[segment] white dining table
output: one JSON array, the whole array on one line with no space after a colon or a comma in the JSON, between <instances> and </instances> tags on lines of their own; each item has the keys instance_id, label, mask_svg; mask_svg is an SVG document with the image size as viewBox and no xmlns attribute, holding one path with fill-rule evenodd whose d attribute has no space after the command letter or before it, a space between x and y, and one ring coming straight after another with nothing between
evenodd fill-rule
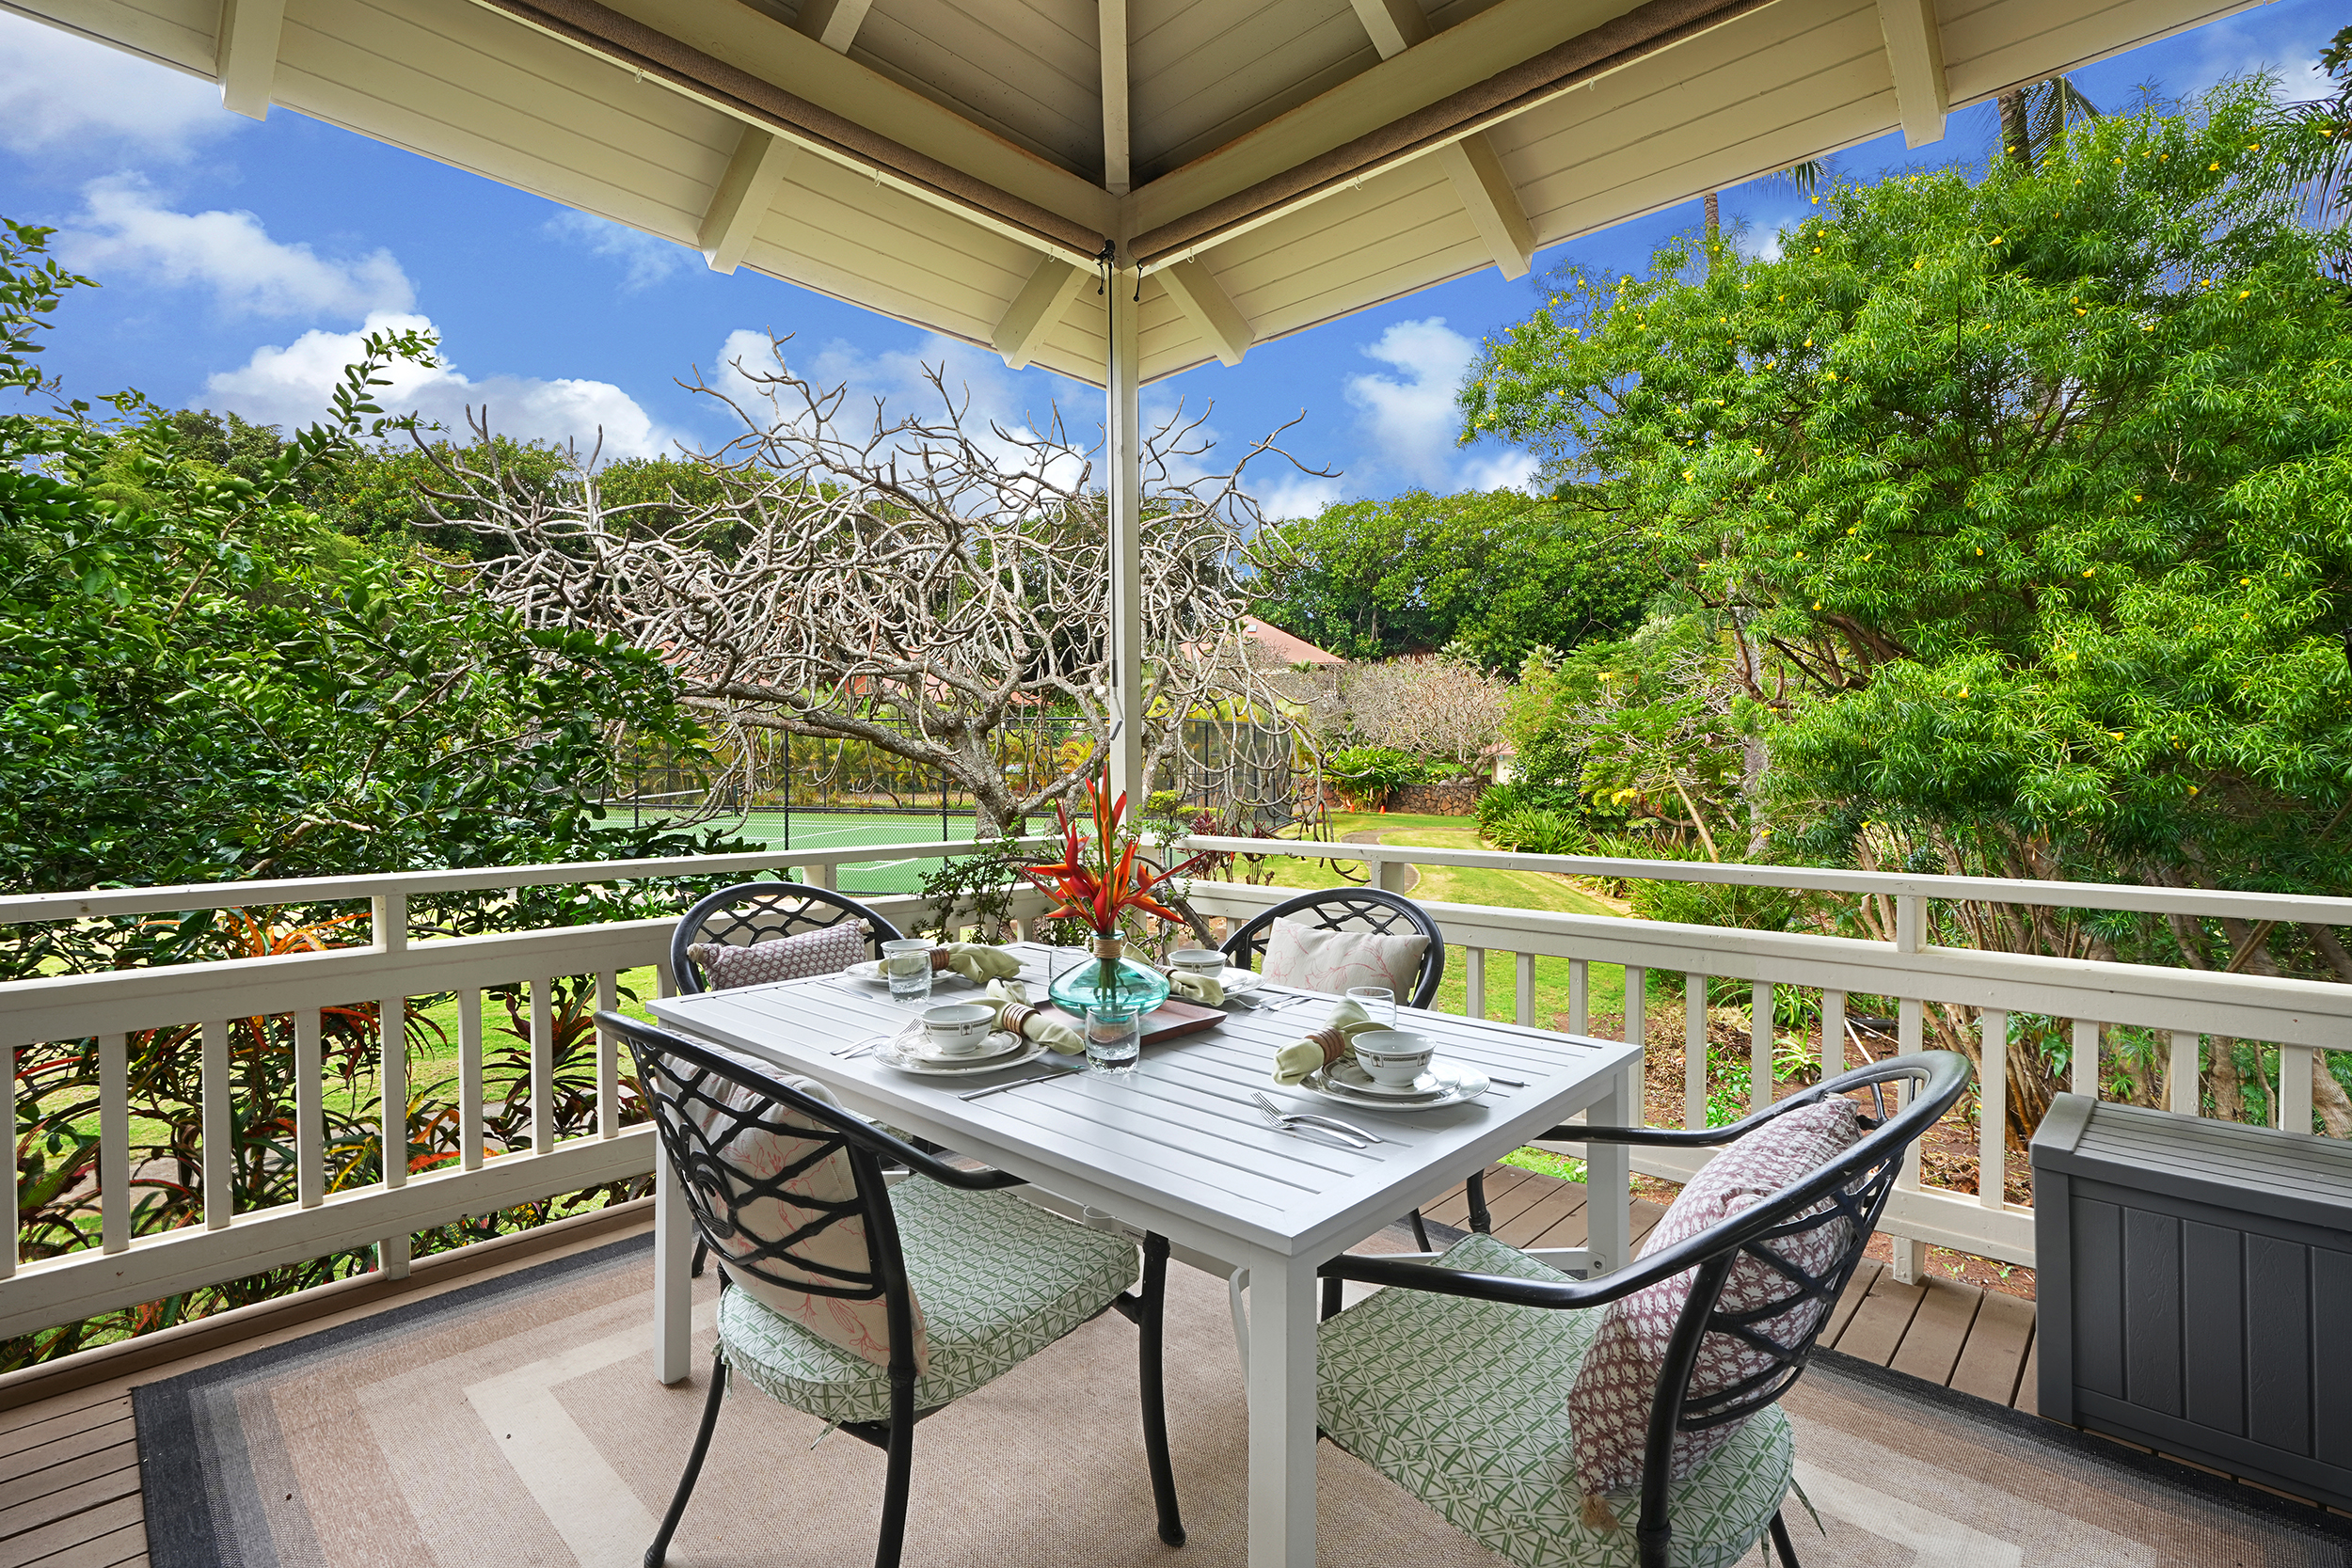
<instances>
[{"instance_id":1,"label":"white dining table","mask_svg":"<svg viewBox=\"0 0 2352 1568\"><path fill-rule=\"evenodd\" d=\"M1323 1025L1335 1001L1263 987L1249 994L1268 1009L1233 1008L1220 1026L1147 1047L1132 1074L1106 1077L1079 1069L970 1101L959 1094L1058 1065L1058 1057L953 1079L908 1074L869 1055L834 1055L844 1046L904 1025L913 1014L880 990L839 975L659 999L647 1005L662 1022L732 1049L745 1059L822 1082L852 1109L1018 1176L1067 1203L1169 1238L1179 1257L1248 1272L1248 1561L1252 1568L1311 1568L1315 1549L1317 1267L1578 1112L1590 1123L1621 1123L1631 1111L1637 1046L1434 1012L1400 1008L1399 1025L1431 1037L1438 1054L1504 1080L1475 1102L1409 1114L1339 1105L1271 1081L1274 1052ZM656 1363L665 1384L690 1376L691 1221L663 1160L657 1178ZM1621 1146L1588 1146L1590 1190L1619 1198L1589 1203L1587 1245L1594 1272L1627 1260L1627 1150ZM1249 1100L1261 1089L1285 1109L1337 1114L1385 1140L1359 1151L1275 1129ZM1048 960L1066 966L1073 951L1019 943L1032 994L1041 1000ZM977 989L957 980L936 986L934 1001L977 998Z\"/></svg>"}]
</instances>

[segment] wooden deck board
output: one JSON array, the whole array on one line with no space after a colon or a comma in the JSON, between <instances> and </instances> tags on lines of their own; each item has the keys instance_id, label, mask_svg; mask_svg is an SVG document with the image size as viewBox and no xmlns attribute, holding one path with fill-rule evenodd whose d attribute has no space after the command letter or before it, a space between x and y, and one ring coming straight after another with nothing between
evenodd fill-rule
<instances>
[{"instance_id":1,"label":"wooden deck board","mask_svg":"<svg viewBox=\"0 0 2352 1568\"><path fill-rule=\"evenodd\" d=\"M59 1465L119 1444L134 1440L134 1424L126 1414L122 1418L50 1439L0 1458L0 1486L5 1486L12 1497L22 1486L33 1484L27 1478Z\"/></svg>"},{"instance_id":2,"label":"wooden deck board","mask_svg":"<svg viewBox=\"0 0 2352 1568\"><path fill-rule=\"evenodd\" d=\"M119 1455L103 1471L81 1477L34 1497L13 1493L8 1505L0 1508L0 1543L13 1544L15 1539L127 1497L135 1501L139 1491L139 1475L135 1446L126 1462Z\"/></svg>"},{"instance_id":3,"label":"wooden deck board","mask_svg":"<svg viewBox=\"0 0 2352 1568\"><path fill-rule=\"evenodd\" d=\"M1887 1364L1892 1369L1939 1385L1949 1382L1979 1308L1984 1293L1973 1287L1947 1280L1931 1279L1922 1284L1923 1294L1908 1329Z\"/></svg>"},{"instance_id":4,"label":"wooden deck board","mask_svg":"<svg viewBox=\"0 0 2352 1568\"><path fill-rule=\"evenodd\" d=\"M1433 1203L1424 1207L1422 1212L1426 1219L1462 1229L1468 1229L1467 1183L1453 1188ZM1490 1206L1499 1184L1531 1174L1514 1167L1497 1164L1486 1167L1483 1174Z\"/></svg>"},{"instance_id":5,"label":"wooden deck board","mask_svg":"<svg viewBox=\"0 0 2352 1568\"><path fill-rule=\"evenodd\" d=\"M2028 1348L2013 1402L2013 1407L2027 1414L2038 1414L2038 1356L2039 1343L2037 1335L2034 1341Z\"/></svg>"},{"instance_id":6,"label":"wooden deck board","mask_svg":"<svg viewBox=\"0 0 2352 1568\"><path fill-rule=\"evenodd\" d=\"M0 1411L0 1458L8 1458L108 1422L131 1418L131 1402L126 1393L113 1398L93 1397L82 1402L27 1407L25 1411Z\"/></svg>"},{"instance_id":7,"label":"wooden deck board","mask_svg":"<svg viewBox=\"0 0 2352 1568\"><path fill-rule=\"evenodd\" d=\"M144 1523L131 1523L93 1538L83 1540L39 1559L23 1563L21 1568L144 1568L149 1560Z\"/></svg>"},{"instance_id":8,"label":"wooden deck board","mask_svg":"<svg viewBox=\"0 0 2352 1568\"><path fill-rule=\"evenodd\" d=\"M1820 1341L1825 1347L1835 1348L1855 1312L1866 1298L1872 1283L1882 1270L1882 1265L1865 1259L1849 1281L1832 1310Z\"/></svg>"},{"instance_id":9,"label":"wooden deck board","mask_svg":"<svg viewBox=\"0 0 2352 1568\"><path fill-rule=\"evenodd\" d=\"M1581 1214L1584 1207L1583 1189L1563 1181L1556 1186L1541 1192L1534 1201L1506 1219L1498 1216L1493 1232L1498 1239L1514 1247L1527 1248L1564 1220Z\"/></svg>"},{"instance_id":10,"label":"wooden deck board","mask_svg":"<svg viewBox=\"0 0 2352 1568\"><path fill-rule=\"evenodd\" d=\"M1841 1352L1883 1367L1891 1362L1910 1326L1926 1288L1920 1285L1904 1285L1894 1280L1890 1270L1878 1275L1835 1347Z\"/></svg>"},{"instance_id":11,"label":"wooden deck board","mask_svg":"<svg viewBox=\"0 0 2352 1568\"><path fill-rule=\"evenodd\" d=\"M130 1493L16 1534L0 1535L0 1546L11 1563L32 1566L72 1548L131 1527L139 1528L143 1550L143 1511L134 1476Z\"/></svg>"},{"instance_id":12,"label":"wooden deck board","mask_svg":"<svg viewBox=\"0 0 2352 1568\"><path fill-rule=\"evenodd\" d=\"M1953 1388L2006 1406L2015 1399L2032 1338L2035 1321L2033 1304L1990 1291L1983 1295L1977 1318L1947 1383Z\"/></svg>"},{"instance_id":13,"label":"wooden deck board","mask_svg":"<svg viewBox=\"0 0 2352 1568\"><path fill-rule=\"evenodd\" d=\"M60 1490L137 1466L137 1450L134 1435L126 1430L115 1443L85 1453L58 1453L51 1464L15 1479L7 1488L7 1506L0 1508L0 1531L6 1531L8 1519L20 1505L32 1503Z\"/></svg>"}]
</instances>

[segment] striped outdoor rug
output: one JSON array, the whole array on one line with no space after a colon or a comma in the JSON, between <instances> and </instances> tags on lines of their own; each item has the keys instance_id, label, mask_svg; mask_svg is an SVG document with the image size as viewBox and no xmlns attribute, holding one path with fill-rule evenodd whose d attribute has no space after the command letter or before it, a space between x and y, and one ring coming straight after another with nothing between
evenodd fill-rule
<instances>
[{"instance_id":1,"label":"striped outdoor rug","mask_svg":"<svg viewBox=\"0 0 2352 1568\"><path fill-rule=\"evenodd\" d=\"M155 1568L559 1565L637 1568L690 1445L704 1396L716 1279L700 1281L695 1313L702 1367L691 1385L661 1388L649 1374L649 1239L641 1237L447 1293L135 1391L149 1544ZM1788 1401L1799 1426L1800 1478L1823 1528L1792 1502L1788 1515L1806 1568L2194 1568L2349 1565L2344 1534L2304 1511L2170 1466L2099 1454L2092 1440L1839 1357L1826 1357ZM1168 1364L1170 1429L1190 1544L1178 1553L1156 1542L1135 1396L1134 1328L1108 1314L919 1430L907 1561L1039 1568L1245 1563L1246 1447L1241 1385L1222 1281L1172 1269ZM712 1455L670 1558L677 1565L853 1564L871 1560L882 1461L879 1451L837 1434L811 1449L820 1426L746 1389L723 1409ZM1365 1465L1321 1446L1318 1557L1347 1568L1499 1568L1500 1561Z\"/></svg>"}]
</instances>

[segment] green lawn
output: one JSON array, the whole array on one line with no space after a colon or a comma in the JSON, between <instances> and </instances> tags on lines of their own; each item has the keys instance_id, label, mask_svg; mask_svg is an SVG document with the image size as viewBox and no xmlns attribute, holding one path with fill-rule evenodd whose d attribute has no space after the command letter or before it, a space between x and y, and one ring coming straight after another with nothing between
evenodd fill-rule
<instances>
[{"instance_id":1,"label":"green lawn","mask_svg":"<svg viewBox=\"0 0 2352 1568\"><path fill-rule=\"evenodd\" d=\"M1623 909L1560 878L1539 873L1475 868L1423 866L1411 896L1424 900L1610 916L1623 916ZM1377 832L1380 843L1446 848L1483 848L1473 817L1334 812L1328 818L1334 838L1359 832ZM1569 959L1539 957L1535 961L1535 1024L1549 1028L1565 1016L1568 1005ZM1274 863L1274 885L1306 890L1338 885L1341 880L1326 862L1287 859ZM1490 1016L1510 1018L1516 994L1514 970L1506 955L1495 954L1487 964L1486 1003ZM1590 1008L1593 1014L1623 1013L1623 969L1595 964L1590 973ZM1438 1009L1460 1013L1467 1009L1466 965L1461 947L1448 951L1446 974L1435 1004Z\"/></svg>"}]
</instances>

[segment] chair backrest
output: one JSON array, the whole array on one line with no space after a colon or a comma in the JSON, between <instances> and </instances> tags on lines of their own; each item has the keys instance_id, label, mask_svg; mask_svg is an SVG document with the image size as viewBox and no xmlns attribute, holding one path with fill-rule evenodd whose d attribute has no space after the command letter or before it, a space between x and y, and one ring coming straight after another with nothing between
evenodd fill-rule
<instances>
[{"instance_id":1,"label":"chair backrest","mask_svg":"<svg viewBox=\"0 0 2352 1568\"><path fill-rule=\"evenodd\" d=\"M1777 1402L1799 1378L1836 1302L1860 1262L1909 1148L1955 1103L1970 1080L1969 1063L1957 1053L1929 1051L1850 1071L1774 1105L1769 1117L1835 1095L1870 1089L1882 1114L1863 1139L1810 1177L1638 1264L1641 1274L1673 1275L1694 1267L1690 1293L1675 1327L1653 1398L1645 1446L1639 1540L1641 1568L1662 1568L1668 1560L1668 1501L1674 1436L1742 1419ZM1691 1387L1703 1343L1713 1335L1726 1336L1756 1355L1757 1368L1730 1385L1701 1393ZM1788 1287L1766 1304L1743 1308L1725 1307L1720 1300L1734 1265L1742 1255L1754 1259ZM1790 1241L1829 1230L1835 1245L1809 1269L1790 1259ZM1898 1114L1884 1116L1884 1088L1889 1084L1909 1084L1909 1101ZM1796 1311L1809 1302L1819 1310Z\"/></svg>"},{"instance_id":2,"label":"chair backrest","mask_svg":"<svg viewBox=\"0 0 2352 1568\"><path fill-rule=\"evenodd\" d=\"M1318 929L1362 931L1394 935L1421 934L1429 939L1406 1006L1424 1008L1435 997L1443 976L1445 942L1439 927L1419 905L1400 895L1372 888L1343 887L1305 893L1261 911L1230 936L1222 947L1230 961L1239 967L1256 969L1263 958L1277 917L1290 918Z\"/></svg>"},{"instance_id":3,"label":"chair backrest","mask_svg":"<svg viewBox=\"0 0 2352 1568\"><path fill-rule=\"evenodd\" d=\"M823 928L846 921L865 921L872 933L871 953L879 958L881 942L901 939L899 930L869 907L838 892L803 884L770 880L741 883L720 890L696 902L679 920L671 943L671 965L678 993L694 995L707 989L707 979L688 951L698 942L743 945Z\"/></svg>"},{"instance_id":4,"label":"chair backrest","mask_svg":"<svg viewBox=\"0 0 2352 1568\"><path fill-rule=\"evenodd\" d=\"M896 1380L903 1367L910 1387L918 1369L917 1318L881 1162L898 1151L895 1141L855 1116L671 1032L608 1011L597 1022L626 1039L651 1105L657 1132L700 1234L739 1285L751 1278L786 1291L857 1304L883 1303L888 1369ZM842 1248L837 1228L857 1222L863 1229L863 1247ZM847 1184L823 1180L829 1164L848 1172ZM792 1227L776 1235L779 1212L792 1215ZM780 1165L772 1160L779 1147L790 1152Z\"/></svg>"}]
</instances>

